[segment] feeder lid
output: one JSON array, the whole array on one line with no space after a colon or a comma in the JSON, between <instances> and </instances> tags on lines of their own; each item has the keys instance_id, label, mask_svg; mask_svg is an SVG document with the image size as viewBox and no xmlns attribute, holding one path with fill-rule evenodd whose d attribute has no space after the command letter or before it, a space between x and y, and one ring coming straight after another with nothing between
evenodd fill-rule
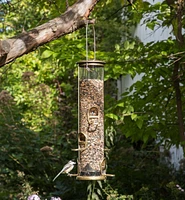
<instances>
[{"instance_id":1,"label":"feeder lid","mask_svg":"<svg viewBox=\"0 0 185 200\"><path fill-rule=\"evenodd\" d=\"M79 64L80 67L92 66L103 67L105 63L104 61L98 60L80 60L82 61L78 61L77 64Z\"/></svg>"}]
</instances>

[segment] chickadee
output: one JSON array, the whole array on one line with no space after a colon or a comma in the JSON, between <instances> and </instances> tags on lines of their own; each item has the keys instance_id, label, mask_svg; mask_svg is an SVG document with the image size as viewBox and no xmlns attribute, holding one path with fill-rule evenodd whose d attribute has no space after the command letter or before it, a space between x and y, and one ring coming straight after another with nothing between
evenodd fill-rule
<instances>
[{"instance_id":1,"label":"chickadee","mask_svg":"<svg viewBox=\"0 0 185 200\"><path fill-rule=\"evenodd\" d=\"M63 173L69 174L70 171L74 168L74 164L75 164L77 163L70 160L63 168L56 176L53 180L54 182L58 176Z\"/></svg>"}]
</instances>

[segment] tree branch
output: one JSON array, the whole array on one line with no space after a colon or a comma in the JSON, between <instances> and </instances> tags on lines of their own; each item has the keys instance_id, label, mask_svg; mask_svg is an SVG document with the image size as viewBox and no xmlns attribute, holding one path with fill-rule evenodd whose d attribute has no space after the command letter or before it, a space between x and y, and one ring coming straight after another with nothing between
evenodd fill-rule
<instances>
[{"instance_id":1,"label":"tree branch","mask_svg":"<svg viewBox=\"0 0 185 200\"><path fill-rule=\"evenodd\" d=\"M9 39L3 40L0 41L0 67L4 66L6 64L11 62L17 58L34 50L38 47L58 38L65 35L70 33L82 27L84 27L92 10L94 7L100 0L78 0L73 6L69 7L67 11L59 17L58 17L47 22L29 31L30 32L23 33L19 35ZM92 20L87 22L90 24L94 23L94 21Z\"/></svg>"}]
</instances>

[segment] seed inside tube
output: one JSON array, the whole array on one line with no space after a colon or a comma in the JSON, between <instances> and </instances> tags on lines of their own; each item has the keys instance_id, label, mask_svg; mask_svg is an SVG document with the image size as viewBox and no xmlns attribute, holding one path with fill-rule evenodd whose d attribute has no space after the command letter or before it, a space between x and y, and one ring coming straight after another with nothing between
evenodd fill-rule
<instances>
[{"instance_id":1,"label":"seed inside tube","mask_svg":"<svg viewBox=\"0 0 185 200\"><path fill-rule=\"evenodd\" d=\"M82 171L80 173L86 175L97 172L97 174L101 172L100 165L104 159L104 149L102 148L104 145L104 117L104 84L103 80L95 79L84 79L79 81L79 118L79 132L84 134L87 138L87 148L80 152L80 165L79 169ZM83 148L82 147L79 143L79 148Z\"/></svg>"}]
</instances>

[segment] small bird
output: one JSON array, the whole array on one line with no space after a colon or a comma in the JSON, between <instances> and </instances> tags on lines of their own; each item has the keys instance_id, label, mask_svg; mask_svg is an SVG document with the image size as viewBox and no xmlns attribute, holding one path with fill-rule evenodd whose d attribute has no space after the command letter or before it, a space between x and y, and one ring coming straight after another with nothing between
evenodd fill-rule
<instances>
[{"instance_id":1,"label":"small bird","mask_svg":"<svg viewBox=\"0 0 185 200\"><path fill-rule=\"evenodd\" d=\"M56 176L53 180L54 182L58 176L63 173L69 174L70 171L74 168L74 164L75 164L77 163L70 160L63 168Z\"/></svg>"}]
</instances>

